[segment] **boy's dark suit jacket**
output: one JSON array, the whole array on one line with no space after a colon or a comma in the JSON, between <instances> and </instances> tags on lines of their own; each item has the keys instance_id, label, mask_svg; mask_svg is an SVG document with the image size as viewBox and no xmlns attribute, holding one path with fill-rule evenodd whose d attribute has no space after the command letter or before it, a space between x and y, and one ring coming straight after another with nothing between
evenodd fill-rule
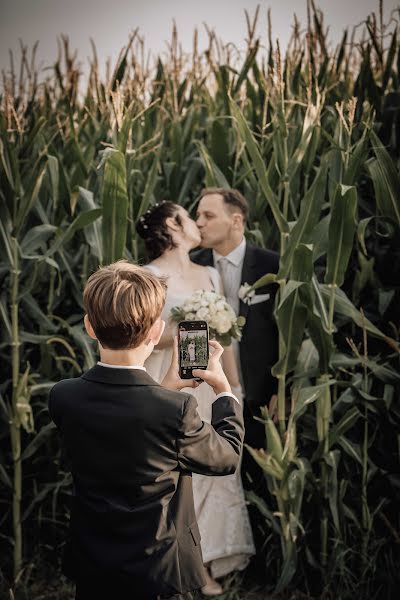
<instances>
[{"instance_id":1,"label":"boy's dark suit jacket","mask_svg":"<svg viewBox=\"0 0 400 600\"><path fill-rule=\"evenodd\" d=\"M117 589L131 590L134 598L165 596L191 591L204 585L200 538L194 510L191 471L208 475L226 475L234 472L239 461L243 438L243 424L239 402L228 396L220 397L213 403L212 426L201 421L196 409L197 403L192 395L167 390L156 383L145 371L134 369L115 369L96 365L79 378L64 380L56 384L50 392L49 411L61 434L74 482L74 493L70 527L71 536L64 556L64 573L80 582L93 582L97 585L114 583Z\"/></svg>"},{"instance_id":2,"label":"boy's dark suit jacket","mask_svg":"<svg viewBox=\"0 0 400 600\"><path fill-rule=\"evenodd\" d=\"M240 343L240 360L246 399L246 405L252 415L259 415L259 407L269 403L270 398L276 389L276 381L271 374L271 368L278 359L278 333L273 314L276 284L262 287L256 290L256 294L270 294L270 298L265 301L250 305L240 301L239 314L246 318ZM241 283L253 284L262 276L268 273L277 273L279 265L279 255L246 242L246 248L242 270ZM198 264L214 266L212 249L201 249L191 254L191 260ZM250 439L250 433L245 420L249 443L256 444L256 440ZM263 436L263 428L259 427L260 432ZM261 442L265 442L264 437Z\"/></svg>"}]
</instances>

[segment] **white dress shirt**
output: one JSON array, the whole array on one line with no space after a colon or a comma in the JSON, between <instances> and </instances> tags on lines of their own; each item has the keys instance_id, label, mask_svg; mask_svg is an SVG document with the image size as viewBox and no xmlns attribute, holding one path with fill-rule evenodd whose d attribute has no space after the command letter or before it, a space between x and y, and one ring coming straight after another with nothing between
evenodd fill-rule
<instances>
[{"instance_id":1,"label":"white dress shirt","mask_svg":"<svg viewBox=\"0 0 400 600\"><path fill-rule=\"evenodd\" d=\"M134 365L113 365L105 363L98 361L97 364L103 367L111 368L124 369L134 369L141 370L146 372L146 368L144 366ZM217 395L216 396L214 401L221 397L226 396L228 396L234 398L238 403L239 401L235 395L230 392L226 391L228 392L223 392Z\"/></svg>"},{"instance_id":2,"label":"white dress shirt","mask_svg":"<svg viewBox=\"0 0 400 600\"><path fill-rule=\"evenodd\" d=\"M125 369L136 369L146 371L146 369L144 366L134 365L114 365L98 361L97 364L104 367L114 368Z\"/></svg>"}]
</instances>

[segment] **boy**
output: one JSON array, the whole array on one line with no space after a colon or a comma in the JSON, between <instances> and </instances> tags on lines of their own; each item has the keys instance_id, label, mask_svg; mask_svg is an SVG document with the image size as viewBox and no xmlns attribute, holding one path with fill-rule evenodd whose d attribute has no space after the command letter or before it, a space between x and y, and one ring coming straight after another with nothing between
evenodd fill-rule
<instances>
[{"instance_id":1,"label":"boy","mask_svg":"<svg viewBox=\"0 0 400 600\"><path fill-rule=\"evenodd\" d=\"M148 271L123 260L95 271L88 280L83 296L86 313L84 320L87 333L99 343L100 361L81 377L58 382L50 392L49 411L61 434L73 477L74 491L69 540L64 557L64 572L77 582L76 598L80 600L129 600L159 598L191 598L191 591L205 585L199 535L193 504L191 472L213 475L226 475L234 472L239 462L243 438L243 425L240 405L232 394L219 362L223 349L217 342L210 341L212 352L207 370L192 372L213 387L216 394L211 425L201 421L196 409L197 403L192 395L176 391L189 385L178 377L177 342L170 368L161 387L147 374L143 364L159 341L165 324L160 317L165 301L166 283Z\"/></svg>"}]
</instances>

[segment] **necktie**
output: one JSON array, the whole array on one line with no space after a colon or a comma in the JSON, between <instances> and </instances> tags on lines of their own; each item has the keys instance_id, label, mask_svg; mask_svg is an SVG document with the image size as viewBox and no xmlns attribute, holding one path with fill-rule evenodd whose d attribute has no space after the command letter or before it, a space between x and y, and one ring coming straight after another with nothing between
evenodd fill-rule
<instances>
[{"instance_id":1,"label":"necktie","mask_svg":"<svg viewBox=\"0 0 400 600\"><path fill-rule=\"evenodd\" d=\"M233 277L232 268L233 266L227 258L223 257L218 260L217 267L221 277L223 285L225 295L228 302L232 307L235 311L238 315L239 304L239 300L235 294Z\"/></svg>"},{"instance_id":2,"label":"necktie","mask_svg":"<svg viewBox=\"0 0 400 600\"><path fill-rule=\"evenodd\" d=\"M225 295L227 301L234 310L237 316L239 313L239 302L238 291L235 284L235 266L227 258L223 257L217 261L217 268L221 277ZM239 345L238 340L232 339L232 345L240 380L243 390L244 387L241 369L239 350Z\"/></svg>"}]
</instances>

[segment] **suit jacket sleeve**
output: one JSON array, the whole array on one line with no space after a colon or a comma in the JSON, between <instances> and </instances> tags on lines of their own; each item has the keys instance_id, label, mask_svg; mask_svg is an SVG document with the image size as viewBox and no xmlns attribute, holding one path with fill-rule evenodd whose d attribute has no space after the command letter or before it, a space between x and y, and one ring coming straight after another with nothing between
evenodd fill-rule
<instances>
[{"instance_id":1,"label":"suit jacket sleeve","mask_svg":"<svg viewBox=\"0 0 400 600\"><path fill-rule=\"evenodd\" d=\"M52 420L58 427L59 425L59 421L56 408L56 403L54 397L54 390L55 386L53 386L50 391L49 393L48 406L49 413Z\"/></svg>"},{"instance_id":2,"label":"suit jacket sleeve","mask_svg":"<svg viewBox=\"0 0 400 600\"><path fill-rule=\"evenodd\" d=\"M48 410L51 418L54 423L59 431L61 439L61 468L67 471L71 471L71 462L66 449L65 446L62 428L62 421L59 412L59 404L56 398L56 392L55 388L57 384L49 391Z\"/></svg>"},{"instance_id":3,"label":"suit jacket sleeve","mask_svg":"<svg viewBox=\"0 0 400 600\"><path fill-rule=\"evenodd\" d=\"M178 452L178 464L182 469L206 475L225 475L234 473L239 462L243 443L244 431L242 409L239 403L233 398L226 396L218 398L214 403L212 409L212 420L211 424L202 421L197 411L197 402L195 398L189 395L184 404L180 433L177 440Z\"/></svg>"}]
</instances>

